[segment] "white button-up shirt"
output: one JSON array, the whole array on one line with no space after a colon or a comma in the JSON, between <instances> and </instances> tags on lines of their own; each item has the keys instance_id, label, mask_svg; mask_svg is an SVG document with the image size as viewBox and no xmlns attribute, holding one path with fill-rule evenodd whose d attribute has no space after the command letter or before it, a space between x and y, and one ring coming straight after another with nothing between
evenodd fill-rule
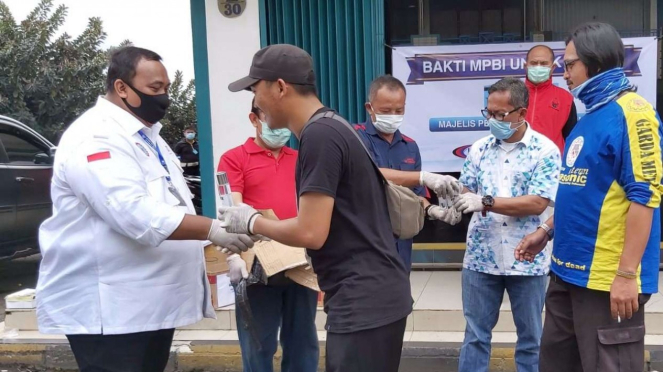
<instances>
[{"instance_id":1,"label":"white button-up shirt","mask_svg":"<svg viewBox=\"0 0 663 372\"><path fill-rule=\"evenodd\" d=\"M74 122L63 135L55 157L51 193L54 214L40 226L39 239L43 259L41 264L37 289L37 311L39 330L44 333L75 334L122 334L180 327L200 321L204 317L214 317L206 274L202 243L198 241L170 241L166 240L178 227L186 214L196 214L177 158L159 134L161 123L148 128L126 111L100 97L96 105ZM160 148L169 172L162 166L155 152L140 135L141 130ZM179 205L180 201L168 188L167 175L187 205Z\"/></svg>"},{"instance_id":2,"label":"white button-up shirt","mask_svg":"<svg viewBox=\"0 0 663 372\"><path fill-rule=\"evenodd\" d=\"M498 140L492 135L477 141L471 148L462 170L460 182L472 192L482 196L489 195L494 197L511 198L529 195L536 195L554 201L557 190L561 159L557 146L545 136L528 127L522 140L516 143L507 143ZM516 261L514 257L514 250L522 238L536 230L538 226L548 218L550 214L548 210L540 216L512 217L490 212L483 217L481 212L474 213L469 226L467 236L467 247L464 259L464 268L484 273L499 275L547 275L550 264L550 246L541 252L532 263Z\"/></svg>"}]
</instances>

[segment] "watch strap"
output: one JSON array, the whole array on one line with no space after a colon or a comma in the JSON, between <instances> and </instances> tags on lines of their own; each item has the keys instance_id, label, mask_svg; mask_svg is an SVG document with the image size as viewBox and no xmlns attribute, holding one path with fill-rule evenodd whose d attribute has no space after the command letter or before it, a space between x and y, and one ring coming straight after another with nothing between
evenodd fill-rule
<instances>
[{"instance_id":1,"label":"watch strap","mask_svg":"<svg viewBox=\"0 0 663 372\"><path fill-rule=\"evenodd\" d=\"M430 217L429 212L429 210L433 207L435 206L432 204L430 204L424 208L425 214L425 216Z\"/></svg>"}]
</instances>

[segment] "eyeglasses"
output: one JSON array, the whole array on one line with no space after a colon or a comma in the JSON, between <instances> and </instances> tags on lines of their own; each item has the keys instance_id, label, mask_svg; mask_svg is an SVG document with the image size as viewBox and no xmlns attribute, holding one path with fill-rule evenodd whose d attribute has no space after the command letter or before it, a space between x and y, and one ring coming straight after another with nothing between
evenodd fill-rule
<instances>
[{"instance_id":1,"label":"eyeglasses","mask_svg":"<svg viewBox=\"0 0 663 372\"><path fill-rule=\"evenodd\" d=\"M522 108L523 107L518 107L506 113L496 113L491 111L486 108L482 109L481 112L484 117L484 118L488 119L493 118L500 121L504 120L505 117L518 110Z\"/></svg>"},{"instance_id":2,"label":"eyeglasses","mask_svg":"<svg viewBox=\"0 0 663 372\"><path fill-rule=\"evenodd\" d=\"M577 58L576 59L566 60L563 61L564 65L564 70L568 72L573 66L573 65L581 59Z\"/></svg>"}]
</instances>

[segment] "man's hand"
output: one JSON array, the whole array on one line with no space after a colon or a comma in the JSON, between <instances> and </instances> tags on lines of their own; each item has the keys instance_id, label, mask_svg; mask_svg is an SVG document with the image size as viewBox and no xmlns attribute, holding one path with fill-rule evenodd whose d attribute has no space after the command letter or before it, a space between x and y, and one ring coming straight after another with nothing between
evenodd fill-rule
<instances>
[{"instance_id":1,"label":"man's hand","mask_svg":"<svg viewBox=\"0 0 663 372\"><path fill-rule=\"evenodd\" d=\"M235 284L239 283L243 279L248 279L248 274L247 265L245 261L237 254L233 254L227 257L227 262L229 266L229 276L231 283Z\"/></svg>"},{"instance_id":2,"label":"man's hand","mask_svg":"<svg viewBox=\"0 0 663 372\"><path fill-rule=\"evenodd\" d=\"M462 219L462 213L458 212L455 208L443 208L439 206L433 206L428 209L428 215L430 218L442 221L452 226L458 224Z\"/></svg>"},{"instance_id":3,"label":"man's hand","mask_svg":"<svg viewBox=\"0 0 663 372\"><path fill-rule=\"evenodd\" d=\"M540 227L536 231L524 237L520 242L514 251L515 260L533 262L535 258L546 246L549 241L548 233Z\"/></svg>"},{"instance_id":4,"label":"man's hand","mask_svg":"<svg viewBox=\"0 0 663 372\"><path fill-rule=\"evenodd\" d=\"M232 207L220 207L218 210L218 217L221 221L221 225L229 232L240 234L246 234L253 235L251 229L251 224L261 215L257 210L246 204L240 204Z\"/></svg>"},{"instance_id":5,"label":"man's hand","mask_svg":"<svg viewBox=\"0 0 663 372\"><path fill-rule=\"evenodd\" d=\"M633 313L637 312L639 308L638 295L638 287L636 279L629 279L619 276L615 276L610 292L610 308L613 319L625 319L631 319Z\"/></svg>"},{"instance_id":6,"label":"man's hand","mask_svg":"<svg viewBox=\"0 0 663 372\"><path fill-rule=\"evenodd\" d=\"M454 208L460 212L467 214L477 212L481 212L484 208L482 201L482 197L476 194L467 192L469 193L462 194L454 203Z\"/></svg>"},{"instance_id":7,"label":"man's hand","mask_svg":"<svg viewBox=\"0 0 663 372\"><path fill-rule=\"evenodd\" d=\"M458 180L453 177L445 175L441 175L423 171L420 174L420 184L431 189L441 198L452 197L458 194L462 191L462 187Z\"/></svg>"},{"instance_id":8,"label":"man's hand","mask_svg":"<svg viewBox=\"0 0 663 372\"><path fill-rule=\"evenodd\" d=\"M234 253L238 253L242 251L246 251L254 246L254 240L247 235L241 234L235 234L227 232L223 227L221 221L213 220L207 239L216 245L226 249Z\"/></svg>"}]
</instances>

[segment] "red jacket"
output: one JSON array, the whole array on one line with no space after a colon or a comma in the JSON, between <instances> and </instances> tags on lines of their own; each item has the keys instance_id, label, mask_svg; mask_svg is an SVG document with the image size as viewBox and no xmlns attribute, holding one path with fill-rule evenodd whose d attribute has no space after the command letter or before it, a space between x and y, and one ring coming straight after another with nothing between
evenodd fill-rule
<instances>
[{"instance_id":1,"label":"red jacket","mask_svg":"<svg viewBox=\"0 0 663 372\"><path fill-rule=\"evenodd\" d=\"M570 133L577 121L576 110L572 95L566 90L553 85L551 79L536 86L526 78L526 83L529 93L529 105L526 119L534 130L544 135L554 142L560 148L560 154L564 154L565 139Z\"/></svg>"}]
</instances>

